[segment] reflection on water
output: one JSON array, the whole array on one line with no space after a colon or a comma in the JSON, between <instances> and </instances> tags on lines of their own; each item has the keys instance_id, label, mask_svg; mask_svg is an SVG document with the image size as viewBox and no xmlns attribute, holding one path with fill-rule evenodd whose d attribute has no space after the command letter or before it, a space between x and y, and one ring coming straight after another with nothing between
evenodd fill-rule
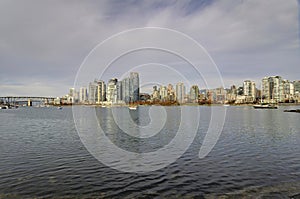
<instances>
[{"instance_id":1,"label":"reflection on water","mask_svg":"<svg viewBox=\"0 0 300 199\"><path fill-rule=\"evenodd\" d=\"M251 107L228 107L226 120L223 131L216 145L208 156L203 159L197 157L210 120L210 107L202 106L200 110L200 126L194 141L186 152L177 161L162 169L142 174L124 173L110 168L97 161L86 149L81 142L75 128L71 108L66 107L59 111L54 108L22 108L14 110L1 110L0 115L1 138L0 143L0 198L52 197L56 198L73 197L83 198L122 197L189 197L204 196L210 198L217 196L224 197L280 197L297 196L300 192L300 115L293 113L284 113L282 108L275 110L255 110ZM166 111L160 114L167 114L166 121L163 126L159 126L159 132L150 137L138 138L140 125L145 128L151 124L151 107L141 107L136 111L129 111L126 107L112 108L102 108L80 107L85 110L93 109L100 125L105 131L108 138L118 146L128 151L141 152L147 152L154 151L171 142L174 137L179 126L181 108L190 108L192 107L166 107ZM122 122L122 128L130 129L130 133L124 133L117 122ZM188 124L186 130L188 136L189 129ZM114 164L119 164L117 159Z\"/></svg>"}]
</instances>

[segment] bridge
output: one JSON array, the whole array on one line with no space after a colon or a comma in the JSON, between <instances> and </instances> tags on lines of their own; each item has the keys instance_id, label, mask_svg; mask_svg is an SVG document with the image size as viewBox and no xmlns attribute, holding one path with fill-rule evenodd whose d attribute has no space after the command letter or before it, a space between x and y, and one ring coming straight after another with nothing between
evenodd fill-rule
<instances>
[{"instance_id":1,"label":"bridge","mask_svg":"<svg viewBox=\"0 0 300 199\"><path fill-rule=\"evenodd\" d=\"M53 104L55 97L51 97L37 96L7 96L3 97L0 97L0 105L1 103L3 104L14 105L18 104L22 102L26 102L28 106L32 106L32 102L43 102L45 104Z\"/></svg>"}]
</instances>

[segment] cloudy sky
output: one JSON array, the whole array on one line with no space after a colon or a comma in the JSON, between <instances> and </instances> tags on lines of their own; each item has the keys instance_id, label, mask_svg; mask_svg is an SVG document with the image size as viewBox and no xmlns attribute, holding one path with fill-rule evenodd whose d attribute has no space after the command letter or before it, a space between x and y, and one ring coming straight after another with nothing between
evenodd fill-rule
<instances>
[{"instance_id":1,"label":"cloudy sky","mask_svg":"<svg viewBox=\"0 0 300 199\"><path fill-rule=\"evenodd\" d=\"M298 0L274 0L270 1L252 0L207 0L175 1L171 0L163 1L108 0L96 1L51 1L44 0L26 1L0 0L0 95L27 95L60 96L66 94L69 88L73 87L76 75L85 58L97 45L113 35L129 29L145 27L159 27L171 29L184 33L203 46L217 65L226 87L233 84L241 85L243 80L248 79L256 81L258 85L262 77L272 75L279 75L286 79L293 80L300 80L299 15ZM200 85L203 80L197 78L185 63L177 57L171 56L167 53L160 53L147 51L133 53L115 62L113 66L107 70L107 75L102 78L106 81L111 76L120 78L124 76L126 71L137 69L140 73L141 82L177 83L178 77L164 69L169 68L177 68L180 74ZM111 53L132 41L124 40L116 41L114 46L105 49ZM126 68L120 69L120 67L130 65L134 68ZM96 73L93 78L98 78L101 74ZM169 37L164 37L163 41L168 41ZM211 86L221 86L217 83ZM159 64L146 64L152 62ZM211 76L206 78L219 78ZM143 70L138 70L142 66Z\"/></svg>"}]
</instances>

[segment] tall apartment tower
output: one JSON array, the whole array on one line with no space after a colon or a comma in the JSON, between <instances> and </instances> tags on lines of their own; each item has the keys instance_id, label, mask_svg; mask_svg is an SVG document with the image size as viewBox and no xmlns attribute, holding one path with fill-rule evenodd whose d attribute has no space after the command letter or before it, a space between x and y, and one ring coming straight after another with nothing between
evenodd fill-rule
<instances>
[{"instance_id":1,"label":"tall apartment tower","mask_svg":"<svg viewBox=\"0 0 300 199\"><path fill-rule=\"evenodd\" d=\"M117 84L118 80L115 78L113 78L109 80L107 87L107 93L106 97L108 102L113 103L117 103Z\"/></svg>"},{"instance_id":2,"label":"tall apartment tower","mask_svg":"<svg viewBox=\"0 0 300 199\"><path fill-rule=\"evenodd\" d=\"M124 103L129 103L130 101L131 86L130 85L130 78L128 77L122 80L122 86L121 84L122 90L121 88L122 96L122 101L126 102Z\"/></svg>"},{"instance_id":3,"label":"tall apartment tower","mask_svg":"<svg viewBox=\"0 0 300 199\"><path fill-rule=\"evenodd\" d=\"M193 85L190 89L190 94L189 98L190 96L190 100L192 103L196 103L198 102L199 90L198 86L197 85Z\"/></svg>"},{"instance_id":4,"label":"tall apartment tower","mask_svg":"<svg viewBox=\"0 0 300 199\"><path fill-rule=\"evenodd\" d=\"M262 81L262 96L265 102L271 103L273 102L275 103L284 101L284 94L283 81L281 77L279 76L271 76L269 77L264 77Z\"/></svg>"},{"instance_id":5,"label":"tall apartment tower","mask_svg":"<svg viewBox=\"0 0 300 199\"><path fill-rule=\"evenodd\" d=\"M96 81L97 89L97 103L99 104L104 102L102 101L106 101L106 85L104 81L100 80L98 81Z\"/></svg>"},{"instance_id":6,"label":"tall apartment tower","mask_svg":"<svg viewBox=\"0 0 300 199\"><path fill-rule=\"evenodd\" d=\"M243 95L245 96L246 100L246 102L251 102L255 101L256 97L256 85L254 81L246 80L243 83Z\"/></svg>"},{"instance_id":7,"label":"tall apartment tower","mask_svg":"<svg viewBox=\"0 0 300 199\"><path fill-rule=\"evenodd\" d=\"M181 82L180 82L176 84L176 94L175 92L176 98L178 103L184 103L185 93L185 87L183 83Z\"/></svg>"},{"instance_id":8,"label":"tall apartment tower","mask_svg":"<svg viewBox=\"0 0 300 199\"><path fill-rule=\"evenodd\" d=\"M139 101L139 74L136 72L131 72L130 75L130 85L131 89L129 90L131 90L130 95L130 99L132 102L136 102Z\"/></svg>"},{"instance_id":9,"label":"tall apartment tower","mask_svg":"<svg viewBox=\"0 0 300 199\"><path fill-rule=\"evenodd\" d=\"M79 99L80 103L85 103L87 100L87 88L85 87L81 87L79 91Z\"/></svg>"}]
</instances>

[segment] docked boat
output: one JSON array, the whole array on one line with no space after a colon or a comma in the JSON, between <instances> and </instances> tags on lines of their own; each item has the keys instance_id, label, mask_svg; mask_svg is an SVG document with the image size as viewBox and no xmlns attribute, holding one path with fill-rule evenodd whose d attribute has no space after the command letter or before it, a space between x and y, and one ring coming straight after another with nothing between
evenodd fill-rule
<instances>
[{"instance_id":1,"label":"docked boat","mask_svg":"<svg viewBox=\"0 0 300 199\"><path fill-rule=\"evenodd\" d=\"M16 105L2 105L1 107L0 105L0 109L16 109L20 106Z\"/></svg>"},{"instance_id":2,"label":"docked boat","mask_svg":"<svg viewBox=\"0 0 300 199\"><path fill-rule=\"evenodd\" d=\"M257 105L253 105L253 108L258 109L278 109L278 105L274 104L259 104Z\"/></svg>"},{"instance_id":3,"label":"docked boat","mask_svg":"<svg viewBox=\"0 0 300 199\"><path fill-rule=\"evenodd\" d=\"M9 109L9 106L0 106L0 109Z\"/></svg>"},{"instance_id":4,"label":"docked boat","mask_svg":"<svg viewBox=\"0 0 300 199\"><path fill-rule=\"evenodd\" d=\"M284 112L289 112L300 113L300 109L295 109L291 110L284 110Z\"/></svg>"},{"instance_id":5,"label":"docked boat","mask_svg":"<svg viewBox=\"0 0 300 199\"><path fill-rule=\"evenodd\" d=\"M128 106L129 110L137 110L137 107L139 106Z\"/></svg>"},{"instance_id":6,"label":"docked boat","mask_svg":"<svg viewBox=\"0 0 300 199\"><path fill-rule=\"evenodd\" d=\"M273 102L269 103L263 103L263 100L261 96L261 99L260 104L254 105L253 106L254 109L278 109L278 105L277 104ZM262 89L262 84L261 86L261 91Z\"/></svg>"}]
</instances>

